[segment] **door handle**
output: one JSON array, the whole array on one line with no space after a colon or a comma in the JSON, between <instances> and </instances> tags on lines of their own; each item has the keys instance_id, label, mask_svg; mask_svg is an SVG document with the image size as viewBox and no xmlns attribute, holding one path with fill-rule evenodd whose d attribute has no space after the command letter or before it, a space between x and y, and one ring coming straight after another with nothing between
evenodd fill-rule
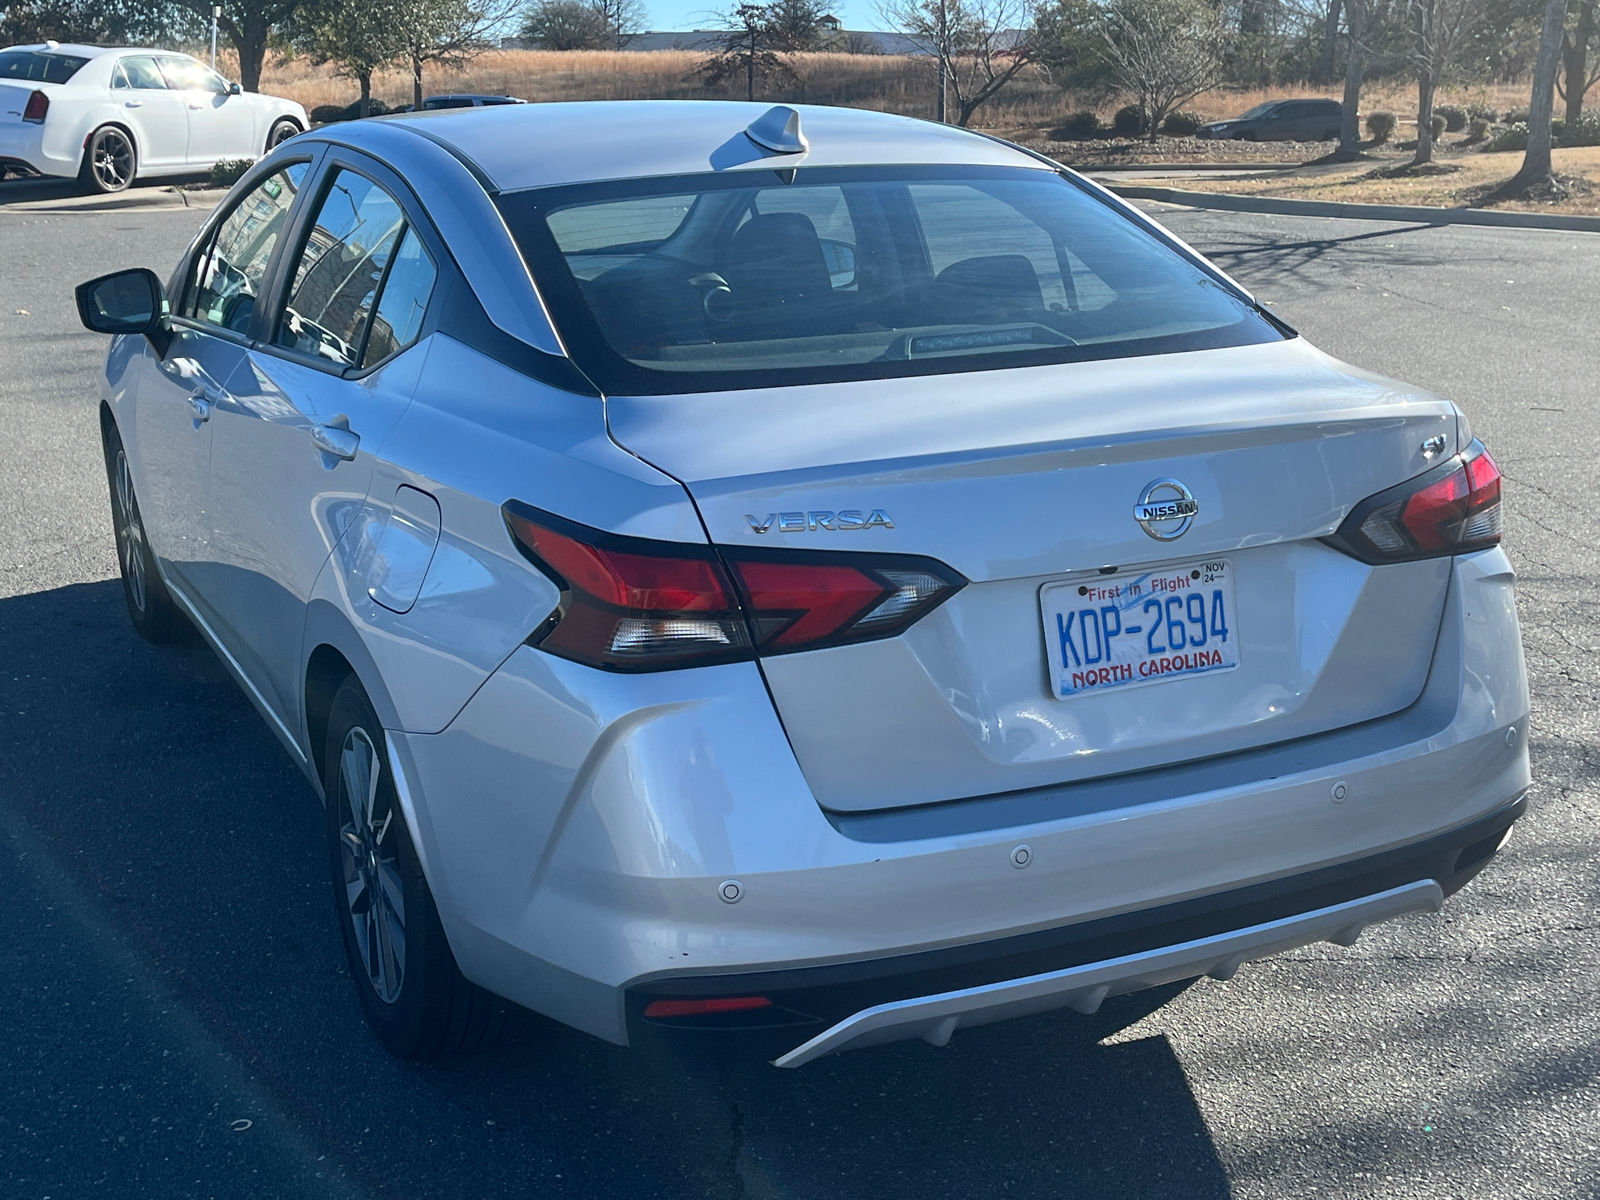
<instances>
[{"instance_id":1,"label":"door handle","mask_svg":"<svg viewBox=\"0 0 1600 1200\"><path fill-rule=\"evenodd\" d=\"M192 393L189 398L189 403L196 426L207 421L211 413L213 401L205 389L201 388Z\"/></svg>"},{"instance_id":2,"label":"door handle","mask_svg":"<svg viewBox=\"0 0 1600 1200\"><path fill-rule=\"evenodd\" d=\"M346 428L333 425L317 425L311 428L310 434L313 444L321 451L343 460L353 460L356 456L360 441L359 435Z\"/></svg>"},{"instance_id":3,"label":"door handle","mask_svg":"<svg viewBox=\"0 0 1600 1200\"><path fill-rule=\"evenodd\" d=\"M143 102L135 100L125 101L125 108L136 108L141 107Z\"/></svg>"}]
</instances>

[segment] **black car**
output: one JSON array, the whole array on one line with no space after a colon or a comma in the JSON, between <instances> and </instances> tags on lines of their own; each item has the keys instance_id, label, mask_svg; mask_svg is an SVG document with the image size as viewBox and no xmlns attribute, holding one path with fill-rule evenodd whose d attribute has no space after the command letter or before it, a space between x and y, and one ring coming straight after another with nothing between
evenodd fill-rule
<instances>
[{"instance_id":1,"label":"black car","mask_svg":"<svg viewBox=\"0 0 1600 1200\"><path fill-rule=\"evenodd\" d=\"M422 110L427 111L457 108L522 104L526 101L515 97L499 95L450 94L431 96L423 101Z\"/></svg>"},{"instance_id":2,"label":"black car","mask_svg":"<svg viewBox=\"0 0 1600 1200\"><path fill-rule=\"evenodd\" d=\"M1207 138L1255 141L1324 141L1338 139L1343 118L1342 103L1329 99L1292 99L1264 103L1249 110L1239 117L1205 126L1199 132L1199 136Z\"/></svg>"}]
</instances>

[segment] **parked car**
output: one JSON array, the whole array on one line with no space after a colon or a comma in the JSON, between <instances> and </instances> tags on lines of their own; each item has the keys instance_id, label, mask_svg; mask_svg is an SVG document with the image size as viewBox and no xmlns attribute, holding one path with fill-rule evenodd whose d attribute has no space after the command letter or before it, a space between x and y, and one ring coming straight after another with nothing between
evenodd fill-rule
<instances>
[{"instance_id":1,"label":"parked car","mask_svg":"<svg viewBox=\"0 0 1600 1200\"><path fill-rule=\"evenodd\" d=\"M87 189L116 193L137 179L196 172L222 160L258 157L308 127L304 109L293 101L247 92L191 57L170 51L49 43L0 49L0 166L45 176L78 177Z\"/></svg>"},{"instance_id":2,"label":"parked car","mask_svg":"<svg viewBox=\"0 0 1600 1200\"><path fill-rule=\"evenodd\" d=\"M445 109L522 104L527 102L519 98L500 95L451 94L428 97L423 102L422 108L426 111Z\"/></svg>"},{"instance_id":3,"label":"parked car","mask_svg":"<svg viewBox=\"0 0 1600 1200\"><path fill-rule=\"evenodd\" d=\"M236 184L168 278L124 270L78 288L81 317L112 340L99 407L123 587L135 629L156 642L199 629L324 800L331 879L353 979L372 1029L402 1056L461 1050L488 1039L507 999L614 1042L801 1062L901 1037L945 1044L956 1029L1056 1007L1090 1013L1110 994L1237 970L1243 962L1439 906L1492 858L1526 803L1528 696L1495 464L1454 403L1332 360L1159 225L1089 181L1026 150L961 130L848 108L614 101L328 125L278 147Z\"/></svg>"},{"instance_id":4,"label":"parked car","mask_svg":"<svg viewBox=\"0 0 1600 1200\"><path fill-rule=\"evenodd\" d=\"M1270 102L1256 106L1235 119L1205 125L1198 136L1209 138L1255 141L1317 141L1338 140L1342 121L1342 103L1329 99L1296 99Z\"/></svg>"}]
</instances>

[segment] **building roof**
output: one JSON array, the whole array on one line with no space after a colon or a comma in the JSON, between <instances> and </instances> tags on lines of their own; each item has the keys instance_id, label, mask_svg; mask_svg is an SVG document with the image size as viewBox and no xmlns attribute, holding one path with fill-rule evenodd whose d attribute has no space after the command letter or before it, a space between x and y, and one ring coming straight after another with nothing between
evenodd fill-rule
<instances>
[{"instance_id":1,"label":"building roof","mask_svg":"<svg viewBox=\"0 0 1600 1200\"><path fill-rule=\"evenodd\" d=\"M745 135L745 128L773 105L718 101L595 101L452 109L379 118L379 123L409 128L465 157L501 191L624 178L656 177L753 168L895 164L964 164L1041 168L1047 165L1019 149L955 127L895 115L848 108L795 105L810 150L782 156L760 148ZM342 125L339 139L360 143L362 121Z\"/></svg>"}]
</instances>

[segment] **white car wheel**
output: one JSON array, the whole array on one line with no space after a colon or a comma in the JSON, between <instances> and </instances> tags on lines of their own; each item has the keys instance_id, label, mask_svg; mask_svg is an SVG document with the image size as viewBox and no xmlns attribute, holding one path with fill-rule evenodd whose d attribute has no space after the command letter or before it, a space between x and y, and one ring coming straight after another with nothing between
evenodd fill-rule
<instances>
[{"instance_id":1,"label":"white car wheel","mask_svg":"<svg viewBox=\"0 0 1600 1200\"><path fill-rule=\"evenodd\" d=\"M131 138L124 130L115 126L105 126L95 131L89 139L80 171L80 181L90 190L101 193L113 193L126 189L134 178L137 168L137 153Z\"/></svg>"},{"instance_id":2,"label":"white car wheel","mask_svg":"<svg viewBox=\"0 0 1600 1200\"><path fill-rule=\"evenodd\" d=\"M293 121L285 119L276 122L271 128L266 142L265 153L270 153L279 145L302 132L298 125Z\"/></svg>"}]
</instances>

